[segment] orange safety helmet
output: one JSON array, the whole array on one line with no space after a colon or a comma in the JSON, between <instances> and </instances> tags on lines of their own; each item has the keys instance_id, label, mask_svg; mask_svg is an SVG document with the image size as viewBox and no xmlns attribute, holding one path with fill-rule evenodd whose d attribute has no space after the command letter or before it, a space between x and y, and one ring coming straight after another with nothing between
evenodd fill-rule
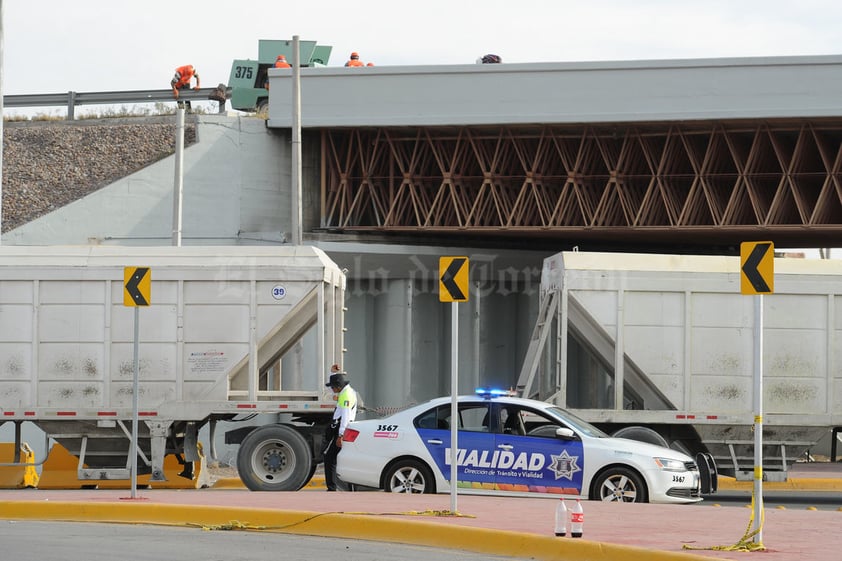
<instances>
[{"instance_id":1,"label":"orange safety helmet","mask_svg":"<svg viewBox=\"0 0 842 561\"><path fill-rule=\"evenodd\" d=\"M279 60L286 61L285 55L281 54L277 56L276 61Z\"/></svg>"},{"instance_id":2,"label":"orange safety helmet","mask_svg":"<svg viewBox=\"0 0 842 561\"><path fill-rule=\"evenodd\" d=\"M356 60L359 59L359 54L356 52L352 52L350 56L350 57L352 60Z\"/></svg>"}]
</instances>

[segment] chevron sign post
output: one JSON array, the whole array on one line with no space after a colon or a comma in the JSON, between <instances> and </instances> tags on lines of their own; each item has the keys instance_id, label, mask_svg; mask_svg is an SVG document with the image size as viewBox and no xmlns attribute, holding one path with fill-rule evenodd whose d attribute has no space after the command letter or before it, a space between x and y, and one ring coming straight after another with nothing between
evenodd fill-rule
<instances>
[{"instance_id":1,"label":"chevron sign post","mask_svg":"<svg viewBox=\"0 0 842 561\"><path fill-rule=\"evenodd\" d=\"M442 303L451 302L451 418L458 419L458 302L468 302L469 292L469 259L463 255L454 257L440 257L439 264L439 298ZM457 514L457 453L458 449L457 434L457 423L451 423L450 469L451 507L451 514Z\"/></svg>"},{"instance_id":2,"label":"chevron sign post","mask_svg":"<svg viewBox=\"0 0 842 561\"><path fill-rule=\"evenodd\" d=\"M134 307L133 384L133 417L131 441L133 452L131 456L131 499L137 499L137 462L138 440L139 406L138 396L139 392L139 307L151 306L151 269L147 267L124 267L124 307Z\"/></svg>"},{"instance_id":3,"label":"chevron sign post","mask_svg":"<svg viewBox=\"0 0 842 561\"><path fill-rule=\"evenodd\" d=\"M763 409L763 294L774 294L774 244L768 240L763 242L742 242L740 248L741 294L755 295L754 308L754 338L753 407L755 412L754 425L754 471L753 494L755 498L753 515L754 525L754 543L762 545L762 541L763 481L763 425L762 421Z\"/></svg>"}]
</instances>

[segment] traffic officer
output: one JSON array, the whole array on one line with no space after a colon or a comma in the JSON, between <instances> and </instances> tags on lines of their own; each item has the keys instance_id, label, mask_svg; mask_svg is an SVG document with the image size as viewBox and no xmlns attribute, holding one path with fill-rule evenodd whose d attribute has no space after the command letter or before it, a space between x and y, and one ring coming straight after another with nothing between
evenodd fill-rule
<instances>
[{"instance_id":1,"label":"traffic officer","mask_svg":"<svg viewBox=\"0 0 842 561\"><path fill-rule=\"evenodd\" d=\"M350 386L347 375L340 370L339 364L334 364L331 368L331 373L327 385L333 392L337 403L333 415L332 421L325 436L326 442L323 450L325 479L326 486L328 491L336 491L336 466L338 454L341 449L343 435L349 423L355 420L357 409L357 396L355 390Z\"/></svg>"}]
</instances>

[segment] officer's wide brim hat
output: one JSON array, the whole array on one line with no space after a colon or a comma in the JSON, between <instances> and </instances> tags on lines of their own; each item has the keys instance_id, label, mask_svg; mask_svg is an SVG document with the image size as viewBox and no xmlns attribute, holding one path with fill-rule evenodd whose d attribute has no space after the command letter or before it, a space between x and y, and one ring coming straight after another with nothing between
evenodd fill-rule
<instances>
[{"instance_id":1,"label":"officer's wide brim hat","mask_svg":"<svg viewBox=\"0 0 842 561\"><path fill-rule=\"evenodd\" d=\"M336 373L330 375L328 383L325 384L325 387L341 387L347 384L348 382L346 374L342 373Z\"/></svg>"}]
</instances>

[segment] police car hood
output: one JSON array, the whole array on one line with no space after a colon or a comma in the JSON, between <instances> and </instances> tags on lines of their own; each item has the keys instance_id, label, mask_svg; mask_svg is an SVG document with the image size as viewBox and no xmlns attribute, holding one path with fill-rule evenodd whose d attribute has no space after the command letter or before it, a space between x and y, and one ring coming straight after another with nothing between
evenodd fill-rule
<instances>
[{"instance_id":1,"label":"police car hood","mask_svg":"<svg viewBox=\"0 0 842 561\"><path fill-rule=\"evenodd\" d=\"M599 440L609 447L619 452L627 452L663 458L678 460L684 462L693 462L694 460L684 453L657 445L640 441L623 438L611 437L606 437Z\"/></svg>"}]
</instances>

